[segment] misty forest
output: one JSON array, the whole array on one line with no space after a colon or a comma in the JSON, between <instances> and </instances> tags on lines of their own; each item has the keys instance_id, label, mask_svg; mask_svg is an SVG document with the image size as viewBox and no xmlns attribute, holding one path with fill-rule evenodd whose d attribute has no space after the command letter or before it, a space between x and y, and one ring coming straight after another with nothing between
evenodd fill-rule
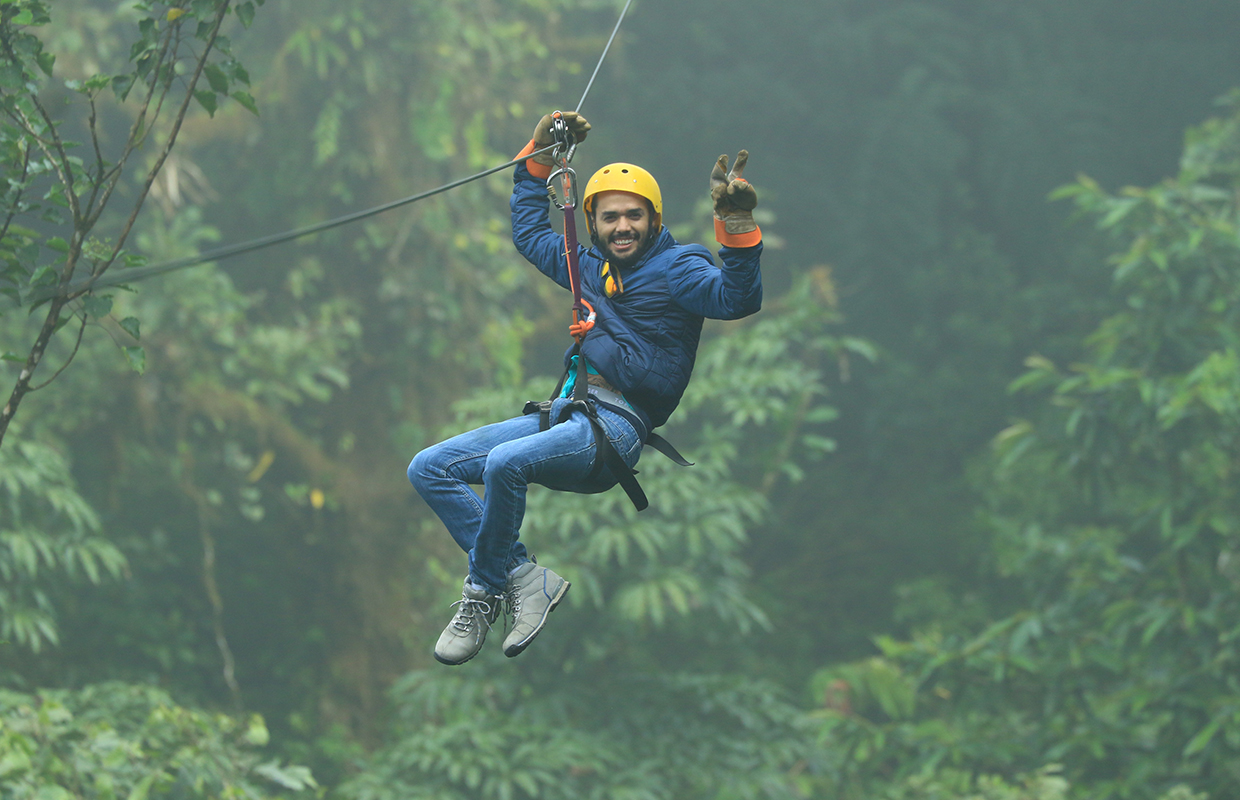
<instances>
[{"instance_id":1,"label":"misty forest","mask_svg":"<svg viewBox=\"0 0 1240 800\"><path fill-rule=\"evenodd\" d=\"M574 0L0 0L0 653L0 798L18 800L779 800L1226 800L1240 796L1240 4L1218 0L936 0L634 1ZM519 540L574 587L528 651L505 659L501 621L476 660L446 667L431 654L460 597L467 558L405 474L418 451L547 398L563 371L573 299L513 247L511 166L438 194L257 249L198 257L405 199L514 160L544 113L579 108L593 127L571 162L581 180L611 161L646 167L662 187L662 222L677 240L718 251L709 185L716 158L745 149L763 237L761 311L738 320L706 320L690 385L663 432L695 466L682 469L647 447L637 468L651 507L639 513L619 487L596 495L531 488Z\"/></svg>"}]
</instances>

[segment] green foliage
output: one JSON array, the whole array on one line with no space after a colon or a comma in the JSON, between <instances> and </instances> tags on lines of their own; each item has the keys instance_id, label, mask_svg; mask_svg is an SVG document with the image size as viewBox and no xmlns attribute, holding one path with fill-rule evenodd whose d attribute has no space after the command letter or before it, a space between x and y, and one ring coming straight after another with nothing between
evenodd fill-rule
<instances>
[{"instance_id":1,"label":"green foliage","mask_svg":"<svg viewBox=\"0 0 1240 800\"><path fill-rule=\"evenodd\" d=\"M1173 167L1184 127L1207 113L1212 99L1236 81L1236 51L1225 31L1240 26L1240 7L1213 1L1176 7L1147 3L1118 12L1111 0L960 3L953 0L773 3L756 10L748 0L634 6L621 39L630 61L621 72L602 71L585 111L595 126L582 154L596 147L626 154L658 176L670 216L698 200L710 161L725 149L747 146L761 209L775 210L785 248L763 257L767 286L784 286L807 265L826 262L834 267L851 333L874 342L884 354L874 367L859 365L836 391L838 454L807 470L813 490L778 503L763 539L784 556L763 564L763 583L774 598L805 590L784 612L803 635L784 639L793 663L868 652L870 635L888 628L897 604L892 588L919 580L960 581L974 569L986 535L973 514L978 498L964 476L966 463L1013 417L1027 413L1028 398L1003 393L1023 358L1035 350L1062 362L1097 319L1109 289L1096 244L1082 229L1063 230L1066 205L1045 203L1047 193L1083 170L1107 185L1154 182ZM744 29L746 58L738 60L727 44ZM657 135L633 134L646 118L657 120ZM758 111L719 113L760 98Z\"/></svg>"},{"instance_id":2,"label":"green foliage","mask_svg":"<svg viewBox=\"0 0 1240 800\"><path fill-rule=\"evenodd\" d=\"M189 709L175 704L164 690L105 682L76 691L42 691L28 695L0 690L0 794L13 800L69 800L73 798L148 800L259 800L310 795L317 784L307 768L266 758L260 750L268 741L266 726L258 715L243 719Z\"/></svg>"},{"instance_id":3,"label":"green foliage","mask_svg":"<svg viewBox=\"0 0 1240 800\"><path fill-rule=\"evenodd\" d=\"M255 110L254 99L240 87L249 85L248 73L230 54L230 42L220 29L231 10L248 26L256 3L225 0L186 0L173 4L137 2L121 18L137 25L127 33L128 57L109 59L115 72L105 72L92 60L82 73L53 82L54 54L32 28L51 26L50 4L36 0L13 0L0 7L0 169L7 178L0 199L0 292L19 306L46 306L44 323L34 331L22 331L3 351L25 364L0 415L0 442L25 395L36 388L30 382L58 332L77 317L79 324L65 363L48 380L55 379L76 355L88 322L108 315L109 297L93 297L81 277L96 278L115 265L130 266L141 261L124 249L137 217L186 120L191 95L213 116L220 96L234 96L243 107ZM138 374L146 369L146 354L138 345L117 343L126 363ZM124 182L136 178L128 210L117 215L112 201L127 194ZM128 318L121 326L136 339L137 318ZM143 149L149 150L143 175L135 163ZM65 108L71 112L68 121L58 118ZM75 136L85 136L86 145L74 141Z\"/></svg>"},{"instance_id":4,"label":"green foliage","mask_svg":"<svg viewBox=\"0 0 1240 800\"><path fill-rule=\"evenodd\" d=\"M437 670L406 675L392 691L399 716L392 744L377 752L366 771L340 788L343 796L360 800L397 800L403 798L475 798L479 800L564 799L668 800L703 797L726 799L787 797L792 790L789 772L807 753L808 734L796 709L783 701L772 687L753 681L663 673L628 677L618 671L590 688L575 678L569 691L536 691L506 670L492 669L489 677Z\"/></svg>"},{"instance_id":5,"label":"green foliage","mask_svg":"<svg viewBox=\"0 0 1240 800\"><path fill-rule=\"evenodd\" d=\"M1023 608L968 639L927 631L906 645L888 643L878 666L902 670L916 696L914 713L904 706L895 722L858 722L836 713L823 733L834 737L842 726L856 726L842 739L868 743L865 758L913 772L939 764L982 770L1028 769L1040 762L1061 762L1077 797L1155 798L1181 784L1214 797L1226 797L1240 779L1234 754L1240 745L1240 697L1235 684L1240 591L1234 564L1240 530L1234 486L1240 430L1240 363L1235 356L1240 309L1240 193L1240 115L1233 97L1231 113L1191 131L1179 176L1154 187L1109 194L1088 178L1060 191L1122 247L1112 260L1119 303L1087 339L1080 359L1065 371L1044 357L1034 357L1014 389L1038 392L1050 400L1039 419L1017 424L998 439L985 516L995 534L994 564L1006 593L1017 592ZM847 692L862 698L868 683L852 681Z\"/></svg>"},{"instance_id":6,"label":"green foliage","mask_svg":"<svg viewBox=\"0 0 1240 800\"><path fill-rule=\"evenodd\" d=\"M82 483L102 493L113 541L129 556L132 577L122 589L104 591L100 602L78 606L61 651L42 662L42 680L72 680L82 659L115 658L115 675L133 680L174 675L182 691L205 699L219 683L221 654L212 621L215 609L203 581L205 548L217 553L219 582L226 587L219 609L231 611L233 579L258 592L279 590L282 564L308 549L297 526L311 526L315 513L305 493L291 499L289 487L324 487L331 464L318 443L287 420L303 408L320 406L349 385L348 362L361 332L350 302L321 296L312 269L276 292L241 291L225 272L206 266L163 278L164 292L115 294L109 313L122 321L107 329L115 341L129 342L124 320L141 317L146 375L133 375L107 355L112 341L84 341L81 361L59 381L63 390L41 396L40 428L81 433L92 430L109 441L115 429L144 430L145 435L113 440L116 447L81 465ZM168 220L154 214L144 225L137 242L159 258L181 258L218 236L192 207ZM246 615L240 623L274 624L258 615ZM304 629L286 627L289 636L301 643ZM83 406L76 397L94 396L95 406ZM278 532L286 527L296 531L288 540ZM232 626L221 629L228 642Z\"/></svg>"},{"instance_id":7,"label":"green foliage","mask_svg":"<svg viewBox=\"0 0 1240 800\"><path fill-rule=\"evenodd\" d=\"M22 441L0 452L0 636L8 646L17 645L36 653L59 640L54 599L58 583L87 581L93 584L120 577L126 570L126 559L113 544L101 536L99 516L79 494L64 458L50 446L31 441Z\"/></svg>"}]
</instances>

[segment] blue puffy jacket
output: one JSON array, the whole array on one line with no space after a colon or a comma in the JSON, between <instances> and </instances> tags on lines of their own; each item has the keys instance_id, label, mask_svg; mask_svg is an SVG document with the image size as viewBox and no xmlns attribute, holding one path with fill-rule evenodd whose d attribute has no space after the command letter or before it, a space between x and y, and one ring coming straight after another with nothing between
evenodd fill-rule
<instances>
[{"instance_id":1,"label":"blue puffy jacket","mask_svg":"<svg viewBox=\"0 0 1240 800\"><path fill-rule=\"evenodd\" d=\"M690 379L699 342L703 318L738 319L759 311L762 299L760 265L761 243L749 248L722 248L719 253L724 265L720 270L704 246L678 244L665 227L661 229L657 241L636 265L621 273L624 291L611 299L605 295L601 273L605 259L596 248L578 247L583 296L597 311L596 324L581 347L589 363L630 402L649 432L665 423L680 401ZM513 241L518 251L543 273L565 288L571 290L564 253L564 236L551 229L546 182L533 177L523 163L516 168L511 200Z\"/></svg>"}]
</instances>

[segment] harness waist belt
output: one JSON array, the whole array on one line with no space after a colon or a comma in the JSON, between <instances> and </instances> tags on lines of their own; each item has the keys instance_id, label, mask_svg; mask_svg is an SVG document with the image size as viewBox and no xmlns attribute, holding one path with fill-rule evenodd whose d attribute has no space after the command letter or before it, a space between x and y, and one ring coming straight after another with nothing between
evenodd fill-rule
<instances>
[{"instance_id":1,"label":"harness waist belt","mask_svg":"<svg viewBox=\"0 0 1240 800\"><path fill-rule=\"evenodd\" d=\"M604 387L591 384L587 387L589 395L593 396L599 401L613 406L617 406L631 410L631 406L620 393Z\"/></svg>"}]
</instances>

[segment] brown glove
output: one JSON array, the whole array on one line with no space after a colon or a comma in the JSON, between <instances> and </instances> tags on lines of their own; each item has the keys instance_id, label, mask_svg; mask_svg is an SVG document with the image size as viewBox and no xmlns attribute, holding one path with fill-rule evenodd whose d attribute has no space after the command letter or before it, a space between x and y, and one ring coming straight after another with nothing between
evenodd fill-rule
<instances>
[{"instance_id":1,"label":"brown glove","mask_svg":"<svg viewBox=\"0 0 1240 800\"><path fill-rule=\"evenodd\" d=\"M533 138L517 156L518 159L554 143L555 139L552 130L552 114L542 116L535 128ZM550 174L553 166L552 150L535 156L526 160L526 165L533 176L546 179ZM576 112L567 111L561 113L570 131L578 142L584 141L591 127L588 121Z\"/></svg>"},{"instance_id":2,"label":"brown glove","mask_svg":"<svg viewBox=\"0 0 1240 800\"><path fill-rule=\"evenodd\" d=\"M748 159L748 151L740 150L732 167L728 171L728 156L724 154L719 157L710 175L710 190L713 203L717 242L730 247L751 247L761 241L761 233L752 216L752 210L757 206L757 195L755 190L743 177L743 171Z\"/></svg>"},{"instance_id":3,"label":"brown glove","mask_svg":"<svg viewBox=\"0 0 1240 800\"><path fill-rule=\"evenodd\" d=\"M554 143L552 115L547 113L540 120L534 130L533 139L536 149L541 149ZM572 111L565 111L560 113L577 142L584 141L591 126L584 116ZM552 165L551 152L535 156L535 160L548 166Z\"/></svg>"}]
</instances>

